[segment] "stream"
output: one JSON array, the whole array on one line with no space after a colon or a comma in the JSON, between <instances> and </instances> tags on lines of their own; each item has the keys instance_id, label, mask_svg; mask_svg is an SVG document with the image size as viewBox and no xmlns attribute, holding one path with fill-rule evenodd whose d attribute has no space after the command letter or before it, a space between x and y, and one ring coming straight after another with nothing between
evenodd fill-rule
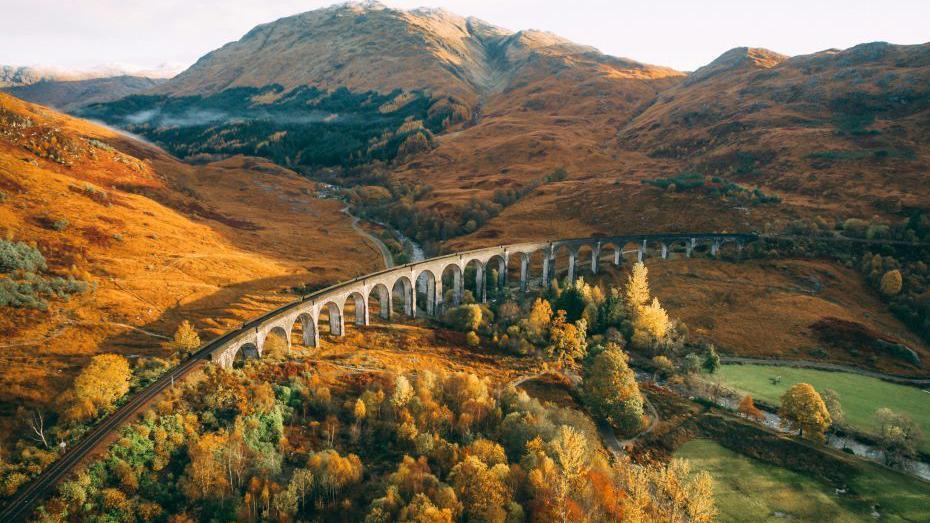
<instances>
[{"instance_id":1,"label":"stream","mask_svg":"<svg viewBox=\"0 0 930 523\"><path fill-rule=\"evenodd\" d=\"M849 436L842 436L829 432L826 436L826 445L834 449L851 451L853 455L885 466L885 457L883 451L871 444ZM904 459L904 468L893 468L893 470L914 476L930 482L930 463L914 459ZM786 434L794 434L795 431L787 430L781 423L781 419L777 414L761 409L764 417L761 423L769 429ZM732 398L720 397L715 400L705 397L704 399L711 401L724 408L734 412L738 410L738 400ZM637 381L652 381L658 385L668 388L667 383L663 379L654 380L653 374L640 371L636 371Z\"/></svg>"},{"instance_id":2,"label":"stream","mask_svg":"<svg viewBox=\"0 0 930 523\"><path fill-rule=\"evenodd\" d=\"M837 450L849 449L855 456L884 465L885 461L884 451L870 444L848 436L840 436L829 432L826 436L826 445ZM894 469L902 472L930 481L930 463L925 462L914 459L904 459L904 469ZM781 425L781 418L776 414L762 409L764 416L763 424L769 428L787 434L795 433ZM724 408L735 411L738 407L738 401L728 398L719 398L716 403Z\"/></svg>"}]
</instances>

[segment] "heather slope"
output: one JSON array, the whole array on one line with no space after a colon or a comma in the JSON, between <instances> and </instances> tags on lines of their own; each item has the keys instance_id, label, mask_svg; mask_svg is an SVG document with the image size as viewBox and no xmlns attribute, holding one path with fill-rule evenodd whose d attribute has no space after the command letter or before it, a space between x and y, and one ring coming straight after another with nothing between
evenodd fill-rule
<instances>
[{"instance_id":1,"label":"heather slope","mask_svg":"<svg viewBox=\"0 0 930 523\"><path fill-rule=\"evenodd\" d=\"M238 157L198 167L184 164L158 149L102 127L0 94L0 222L4 239L28 242L44 253L50 275L69 276L88 282L93 289L65 300L49 299L48 310L4 307L0 324L4 342L0 380L5 385L0 400L6 415L17 405L52 402L94 353L113 352L128 355L160 355L162 342L184 318L195 323L205 339L293 297L281 290L303 284L322 285L379 268L379 254L356 236L338 201L315 199L316 186L287 170L259 159Z\"/></svg>"},{"instance_id":2,"label":"heather slope","mask_svg":"<svg viewBox=\"0 0 930 523\"><path fill-rule=\"evenodd\" d=\"M788 58L763 50L736 48L690 76L687 81L661 94L655 103L619 130L618 146L642 152L664 164L672 172L690 171L705 175L726 177L783 193L800 214L843 212L869 218L873 214L892 214L904 208L925 208L930 198L926 176L930 162L927 119L930 109L930 45L906 46L872 42L841 51L834 50Z\"/></svg>"}]
</instances>

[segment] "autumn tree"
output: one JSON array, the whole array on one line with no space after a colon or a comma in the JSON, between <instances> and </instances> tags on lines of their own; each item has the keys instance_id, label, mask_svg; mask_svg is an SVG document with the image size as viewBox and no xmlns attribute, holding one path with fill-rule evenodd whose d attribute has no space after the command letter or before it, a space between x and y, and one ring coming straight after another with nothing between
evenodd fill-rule
<instances>
[{"instance_id":1,"label":"autumn tree","mask_svg":"<svg viewBox=\"0 0 930 523\"><path fill-rule=\"evenodd\" d=\"M290 481L288 485L288 490L292 491L297 500L298 510L303 507L307 496L311 494L314 487L314 477L312 472L305 468L299 468L294 470Z\"/></svg>"},{"instance_id":2,"label":"autumn tree","mask_svg":"<svg viewBox=\"0 0 930 523\"><path fill-rule=\"evenodd\" d=\"M582 395L586 404L594 416L608 420L626 433L633 433L641 427L643 416L643 400L633 371L628 364L628 356L615 344L609 343L584 369L584 379L582 385Z\"/></svg>"},{"instance_id":3,"label":"autumn tree","mask_svg":"<svg viewBox=\"0 0 930 523\"><path fill-rule=\"evenodd\" d=\"M650 301L650 292L648 280L648 270L642 262L638 262L633 267L631 273L628 277L626 289L626 302L631 314L635 318L643 311Z\"/></svg>"},{"instance_id":4,"label":"autumn tree","mask_svg":"<svg viewBox=\"0 0 930 523\"><path fill-rule=\"evenodd\" d=\"M666 336L669 326L669 318L667 313L660 303L658 298L653 298L652 302L642 308L634 320L634 331L643 331L649 334L653 338L657 340L661 340Z\"/></svg>"},{"instance_id":5,"label":"autumn tree","mask_svg":"<svg viewBox=\"0 0 930 523\"><path fill-rule=\"evenodd\" d=\"M181 357L187 357L196 349L201 345L201 340L195 328L185 319L177 328L171 341L166 343L166 347L175 354Z\"/></svg>"},{"instance_id":6,"label":"autumn tree","mask_svg":"<svg viewBox=\"0 0 930 523\"><path fill-rule=\"evenodd\" d=\"M231 493L231 485L221 456L223 447L228 443L228 434L222 433L206 433L190 445L188 451L190 462L186 469L185 476L181 483L182 489L187 497L194 500L203 499L222 499Z\"/></svg>"},{"instance_id":7,"label":"autumn tree","mask_svg":"<svg viewBox=\"0 0 930 523\"><path fill-rule=\"evenodd\" d=\"M584 435L572 426L562 425L558 430L556 437L551 441L550 446L553 456L563 472L569 487L574 488L579 487L590 467L591 456L587 441Z\"/></svg>"},{"instance_id":8,"label":"autumn tree","mask_svg":"<svg viewBox=\"0 0 930 523\"><path fill-rule=\"evenodd\" d=\"M833 424L842 424L845 420L845 412L842 406L839 395L834 389L826 388L821 392L821 396L826 406L831 418Z\"/></svg>"},{"instance_id":9,"label":"autumn tree","mask_svg":"<svg viewBox=\"0 0 930 523\"><path fill-rule=\"evenodd\" d=\"M586 350L586 325L583 319L574 324L567 322L565 311L560 310L552 322L550 328L550 343L547 348L548 356L560 365L570 365L584 357Z\"/></svg>"},{"instance_id":10,"label":"autumn tree","mask_svg":"<svg viewBox=\"0 0 930 523\"><path fill-rule=\"evenodd\" d=\"M764 420L765 417L761 410L755 406L752 396L747 394L741 400L738 406L738 412L745 417L759 421Z\"/></svg>"},{"instance_id":11,"label":"autumn tree","mask_svg":"<svg viewBox=\"0 0 930 523\"><path fill-rule=\"evenodd\" d=\"M466 304L450 309L447 314L448 320L457 330L465 332L478 330L482 322L483 314L481 307L476 304Z\"/></svg>"},{"instance_id":12,"label":"autumn tree","mask_svg":"<svg viewBox=\"0 0 930 523\"><path fill-rule=\"evenodd\" d=\"M658 375L666 378L674 373L675 368L673 362L667 357L663 355L659 355L652 358L652 362Z\"/></svg>"},{"instance_id":13,"label":"autumn tree","mask_svg":"<svg viewBox=\"0 0 930 523\"><path fill-rule=\"evenodd\" d=\"M463 506L464 512L468 520L503 523L506 517L506 512L503 508L510 499L511 495L506 483L509 472L509 466L501 464L490 467L475 456L468 456L450 471L449 480Z\"/></svg>"},{"instance_id":14,"label":"autumn tree","mask_svg":"<svg viewBox=\"0 0 930 523\"><path fill-rule=\"evenodd\" d=\"M781 399L781 406L779 410L779 415L783 425L793 430L798 430L799 436L818 441L823 441L825 432L832 422L829 412L821 396L809 383L799 383L794 385L785 392Z\"/></svg>"},{"instance_id":15,"label":"autumn tree","mask_svg":"<svg viewBox=\"0 0 930 523\"><path fill-rule=\"evenodd\" d=\"M894 466L901 466L907 458L912 458L916 453L919 444L922 440L923 435L919 427L911 418L904 414L897 413L887 408L880 408L875 412L876 424L878 428L878 438L879 444L884 452L886 464Z\"/></svg>"},{"instance_id":16,"label":"autumn tree","mask_svg":"<svg viewBox=\"0 0 930 523\"><path fill-rule=\"evenodd\" d=\"M880 291L886 296L895 296L901 292L903 285L903 279L900 270L896 269L885 272L880 281Z\"/></svg>"},{"instance_id":17,"label":"autumn tree","mask_svg":"<svg viewBox=\"0 0 930 523\"><path fill-rule=\"evenodd\" d=\"M706 471L695 473L687 460L673 459L667 465L643 468L640 472L644 477L646 487L650 493L650 509L654 521L681 523L710 523L715 520L717 513L713 493L713 480Z\"/></svg>"},{"instance_id":18,"label":"autumn tree","mask_svg":"<svg viewBox=\"0 0 930 523\"><path fill-rule=\"evenodd\" d=\"M351 484L360 482L362 478L363 468L361 461L357 455L353 454L342 456L334 450L330 449L311 454L307 463L307 468L312 474L315 479L315 484L319 486L324 493L328 494L331 501L335 502L337 493Z\"/></svg>"},{"instance_id":19,"label":"autumn tree","mask_svg":"<svg viewBox=\"0 0 930 523\"><path fill-rule=\"evenodd\" d=\"M553 313L550 303L546 299L537 298L534 303L526 321L526 331L532 338L537 339L542 338L549 327L552 319Z\"/></svg>"},{"instance_id":20,"label":"autumn tree","mask_svg":"<svg viewBox=\"0 0 930 523\"><path fill-rule=\"evenodd\" d=\"M73 391L73 404L67 409L66 416L71 419L78 421L96 416L100 410L106 410L112 407L113 403L128 392L131 373L128 361L122 356L115 354L102 354L93 357L89 365L83 369L75 379Z\"/></svg>"}]
</instances>

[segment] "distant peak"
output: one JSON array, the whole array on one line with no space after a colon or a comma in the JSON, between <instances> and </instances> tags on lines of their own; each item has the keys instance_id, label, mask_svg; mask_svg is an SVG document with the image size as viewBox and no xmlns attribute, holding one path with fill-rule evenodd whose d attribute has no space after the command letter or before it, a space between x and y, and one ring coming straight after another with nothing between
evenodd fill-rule
<instances>
[{"instance_id":1,"label":"distant peak","mask_svg":"<svg viewBox=\"0 0 930 523\"><path fill-rule=\"evenodd\" d=\"M738 47L725 52L709 64L698 69L688 77L686 84L690 85L707 79L725 72L741 69L768 69L777 66L789 58L789 57L764 48Z\"/></svg>"},{"instance_id":2,"label":"distant peak","mask_svg":"<svg viewBox=\"0 0 930 523\"><path fill-rule=\"evenodd\" d=\"M716 59L711 65L718 63L722 63L734 65L741 65L748 64L764 68L770 68L776 66L789 58L789 57L764 48L738 47L726 52Z\"/></svg>"}]
</instances>

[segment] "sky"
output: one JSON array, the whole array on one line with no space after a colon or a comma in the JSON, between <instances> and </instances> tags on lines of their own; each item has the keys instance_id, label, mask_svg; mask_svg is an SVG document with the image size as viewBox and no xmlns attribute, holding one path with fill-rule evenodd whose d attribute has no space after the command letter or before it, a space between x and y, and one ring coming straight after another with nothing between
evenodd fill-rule
<instances>
[{"instance_id":1,"label":"sky","mask_svg":"<svg viewBox=\"0 0 930 523\"><path fill-rule=\"evenodd\" d=\"M551 31L576 42L591 45L608 54L687 71L702 66L729 49L740 46L763 47L788 55L805 54L831 48L845 48L862 42L885 41L904 45L930 42L930 0L740 0L569 0L382 0L387 5L398 8L441 7L464 16L474 16L511 30L532 29ZM120 67L134 71L181 70L206 53L240 37L257 24L336 3L327 0L0 0L0 17L4 21L0 37L0 64L41 66L68 69L91 69L103 66Z\"/></svg>"}]
</instances>

